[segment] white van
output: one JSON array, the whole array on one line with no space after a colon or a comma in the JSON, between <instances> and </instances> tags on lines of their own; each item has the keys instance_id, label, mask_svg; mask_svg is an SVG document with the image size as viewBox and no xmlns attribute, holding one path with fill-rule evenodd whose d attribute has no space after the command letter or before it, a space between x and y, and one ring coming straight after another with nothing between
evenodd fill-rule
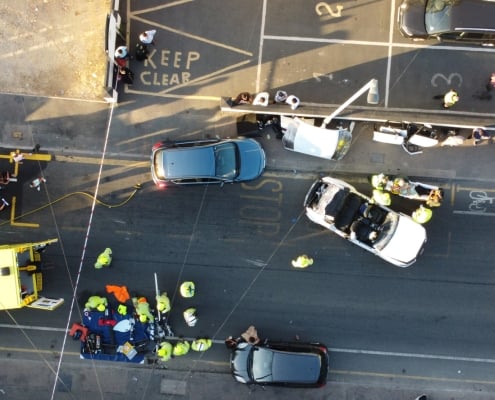
<instances>
[{"instance_id":1,"label":"white van","mask_svg":"<svg viewBox=\"0 0 495 400\"><path fill-rule=\"evenodd\" d=\"M343 127L338 127L338 129L330 129L314 126L314 120L303 120L297 117L292 118L281 116L281 126L284 133L282 140L284 147L288 150L298 152L309 155L336 161L341 159L345 156L349 149L352 141L352 133L355 123L351 122L348 129Z\"/></svg>"}]
</instances>

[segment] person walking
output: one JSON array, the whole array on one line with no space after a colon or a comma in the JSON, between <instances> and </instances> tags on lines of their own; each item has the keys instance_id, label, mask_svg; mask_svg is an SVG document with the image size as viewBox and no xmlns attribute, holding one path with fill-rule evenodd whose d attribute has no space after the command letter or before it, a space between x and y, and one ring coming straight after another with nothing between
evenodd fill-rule
<instances>
[{"instance_id":1,"label":"person walking","mask_svg":"<svg viewBox=\"0 0 495 400\"><path fill-rule=\"evenodd\" d=\"M197 312L195 308L188 308L183 312L183 316L186 323L189 327L194 327L198 321Z\"/></svg>"},{"instance_id":2,"label":"person walking","mask_svg":"<svg viewBox=\"0 0 495 400\"><path fill-rule=\"evenodd\" d=\"M302 269L312 265L313 263L313 259L308 256L304 254L299 256L294 260L292 260L292 266L296 268L300 268Z\"/></svg>"},{"instance_id":3,"label":"person walking","mask_svg":"<svg viewBox=\"0 0 495 400\"><path fill-rule=\"evenodd\" d=\"M139 36L139 38L140 42L144 45L147 45L152 44L150 45L155 45L154 39L156 32L156 30L150 30L142 32Z\"/></svg>"},{"instance_id":4,"label":"person walking","mask_svg":"<svg viewBox=\"0 0 495 400\"><path fill-rule=\"evenodd\" d=\"M110 248L106 248L104 252L103 252L99 255L95 264L94 265L95 269L100 269L104 267L110 267L112 260L112 251Z\"/></svg>"},{"instance_id":5,"label":"person walking","mask_svg":"<svg viewBox=\"0 0 495 400\"><path fill-rule=\"evenodd\" d=\"M191 346L190 345L188 341L183 340L179 340L174 346L173 349L173 353L172 351L173 356L181 356L186 355L189 351Z\"/></svg>"},{"instance_id":6,"label":"person walking","mask_svg":"<svg viewBox=\"0 0 495 400\"><path fill-rule=\"evenodd\" d=\"M213 344L211 339L205 338L199 338L195 340L194 340L191 345L191 349L194 351L201 352L207 351L212 345Z\"/></svg>"},{"instance_id":7,"label":"person walking","mask_svg":"<svg viewBox=\"0 0 495 400\"><path fill-rule=\"evenodd\" d=\"M459 100L459 96L457 92L454 90L452 89L444 95L443 100L443 107L445 108L449 108L455 105Z\"/></svg>"},{"instance_id":8,"label":"person walking","mask_svg":"<svg viewBox=\"0 0 495 400\"><path fill-rule=\"evenodd\" d=\"M181 296L185 298L190 298L194 296L195 292L195 286L194 282L190 281L186 281L181 284L180 289Z\"/></svg>"}]
</instances>

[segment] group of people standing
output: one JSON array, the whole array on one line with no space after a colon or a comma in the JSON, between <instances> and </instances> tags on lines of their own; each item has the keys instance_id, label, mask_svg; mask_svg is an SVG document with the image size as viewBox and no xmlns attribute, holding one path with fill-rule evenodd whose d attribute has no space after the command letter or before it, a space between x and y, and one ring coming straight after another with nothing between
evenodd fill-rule
<instances>
[{"instance_id":1,"label":"group of people standing","mask_svg":"<svg viewBox=\"0 0 495 400\"><path fill-rule=\"evenodd\" d=\"M133 84L134 75L131 69L127 65L129 59L134 58L129 53L128 46L123 45L116 48L114 55L114 62L118 70L118 80L120 80L124 83L131 85ZM139 36L139 41L136 45L135 52L135 59L139 61L145 60L149 54L148 45L155 45L154 38L156 34L156 30L149 30L141 33Z\"/></svg>"},{"instance_id":2,"label":"group of people standing","mask_svg":"<svg viewBox=\"0 0 495 400\"><path fill-rule=\"evenodd\" d=\"M242 92L233 100L232 104L234 105L248 104L267 107L270 104L288 104L292 110L296 110L300 104L300 99L294 95L290 95L286 92L282 90L278 90L275 95L272 101L270 100L270 96L268 92L264 91L253 95L248 92Z\"/></svg>"}]
</instances>

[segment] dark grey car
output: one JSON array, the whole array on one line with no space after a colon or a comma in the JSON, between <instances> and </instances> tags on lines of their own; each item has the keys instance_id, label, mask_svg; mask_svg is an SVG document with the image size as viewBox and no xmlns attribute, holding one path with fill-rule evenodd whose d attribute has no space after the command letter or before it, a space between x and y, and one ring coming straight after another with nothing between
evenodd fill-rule
<instances>
[{"instance_id":1,"label":"dark grey car","mask_svg":"<svg viewBox=\"0 0 495 400\"><path fill-rule=\"evenodd\" d=\"M259 143L253 139L245 138L235 138L237 139L185 141L181 142L159 142L152 148L151 163L151 172L153 180L159 187L165 187L169 183L185 185L189 184L231 183L252 180L258 178L264 171L266 160L264 151Z\"/></svg>"},{"instance_id":2,"label":"dark grey car","mask_svg":"<svg viewBox=\"0 0 495 400\"><path fill-rule=\"evenodd\" d=\"M495 46L495 2L488 0L403 0L398 13L399 30L404 37L416 40L422 40L433 38L443 41L469 43L487 46Z\"/></svg>"},{"instance_id":3,"label":"dark grey car","mask_svg":"<svg viewBox=\"0 0 495 400\"><path fill-rule=\"evenodd\" d=\"M281 342L268 342L258 345L252 345L246 342L240 342L231 355L231 368L234 378L239 382L248 384L271 385L298 387L320 387L326 384L329 363L327 347L319 343Z\"/></svg>"}]
</instances>

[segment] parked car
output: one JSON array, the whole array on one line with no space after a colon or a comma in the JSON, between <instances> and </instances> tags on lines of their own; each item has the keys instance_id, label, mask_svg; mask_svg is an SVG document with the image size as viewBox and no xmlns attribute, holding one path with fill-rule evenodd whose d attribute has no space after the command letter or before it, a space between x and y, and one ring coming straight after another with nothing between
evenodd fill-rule
<instances>
[{"instance_id":1,"label":"parked car","mask_svg":"<svg viewBox=\"0 0 495 400\"><path fill-rule=\"evenodd\" d=\"M352 140L352 131L355 124L351 122L348 129L341 126L336 129L329 129L315 126L310 123L299 118L291 118L282 116L281 121L281 126L283 133L282 141L285 149L309 155L336 161L342 159L347 153L350 147Z\"/></svg>"},{"instance_id":2,"label":"parked car","mask_svg":"<svg viewBox=\"0 0 495 400\"><path fill-rule=\"evenodd\" d=\"M307 194L304 203L307 217L312 221L330 230L354 244L399 267L407 267L413 264L422 252L427 239L426 231L424 227L405 214L396 212L383 205L374 204L370 198L360 193L351 185L341 180L330 177L323 177L314 182Z\"/></svg>"},{"instance_id":3,"label":"parked car","mask_svg":"<svg viewBox=\"0 0 495 400\"><path fill-rule=\"evenodd\" d=\"M416 40L423 40L431 38L436 38L441 41L462 42L491 46L495 46L495 3L491 0L403 0L398 13L399 30L403 36Z\"/></svg>"},{"instance_id":4,"label":"parked car","mask_svg":"<svg viewBox=\"0 0 495 400\"><path fill-rule=\"evenodd\" d=\"M247 384L272 385L298 387L320 387L326 385L329 364L327 347L321 343L273 342L266 341L258 345L252 345L247 342L240 342L231 354L231 370L236 381Z\"/></svg>"},{"instance_id":5,"label":"parked car","mask_svg":"<svg viewBox=\"0 0 495 400\"><path fill-rule=\"evenodd\" d=\"M264 170L266 162L265 154L260 144L253 139L245 138L238 138L234 139L220 139L174 142L160 142L153 146L151 158L151 172L153 180L159 187L164 187L171 183L180 185L193 184L220 184L246 181L258 178Z\"/></svg>"}]
</instances>

